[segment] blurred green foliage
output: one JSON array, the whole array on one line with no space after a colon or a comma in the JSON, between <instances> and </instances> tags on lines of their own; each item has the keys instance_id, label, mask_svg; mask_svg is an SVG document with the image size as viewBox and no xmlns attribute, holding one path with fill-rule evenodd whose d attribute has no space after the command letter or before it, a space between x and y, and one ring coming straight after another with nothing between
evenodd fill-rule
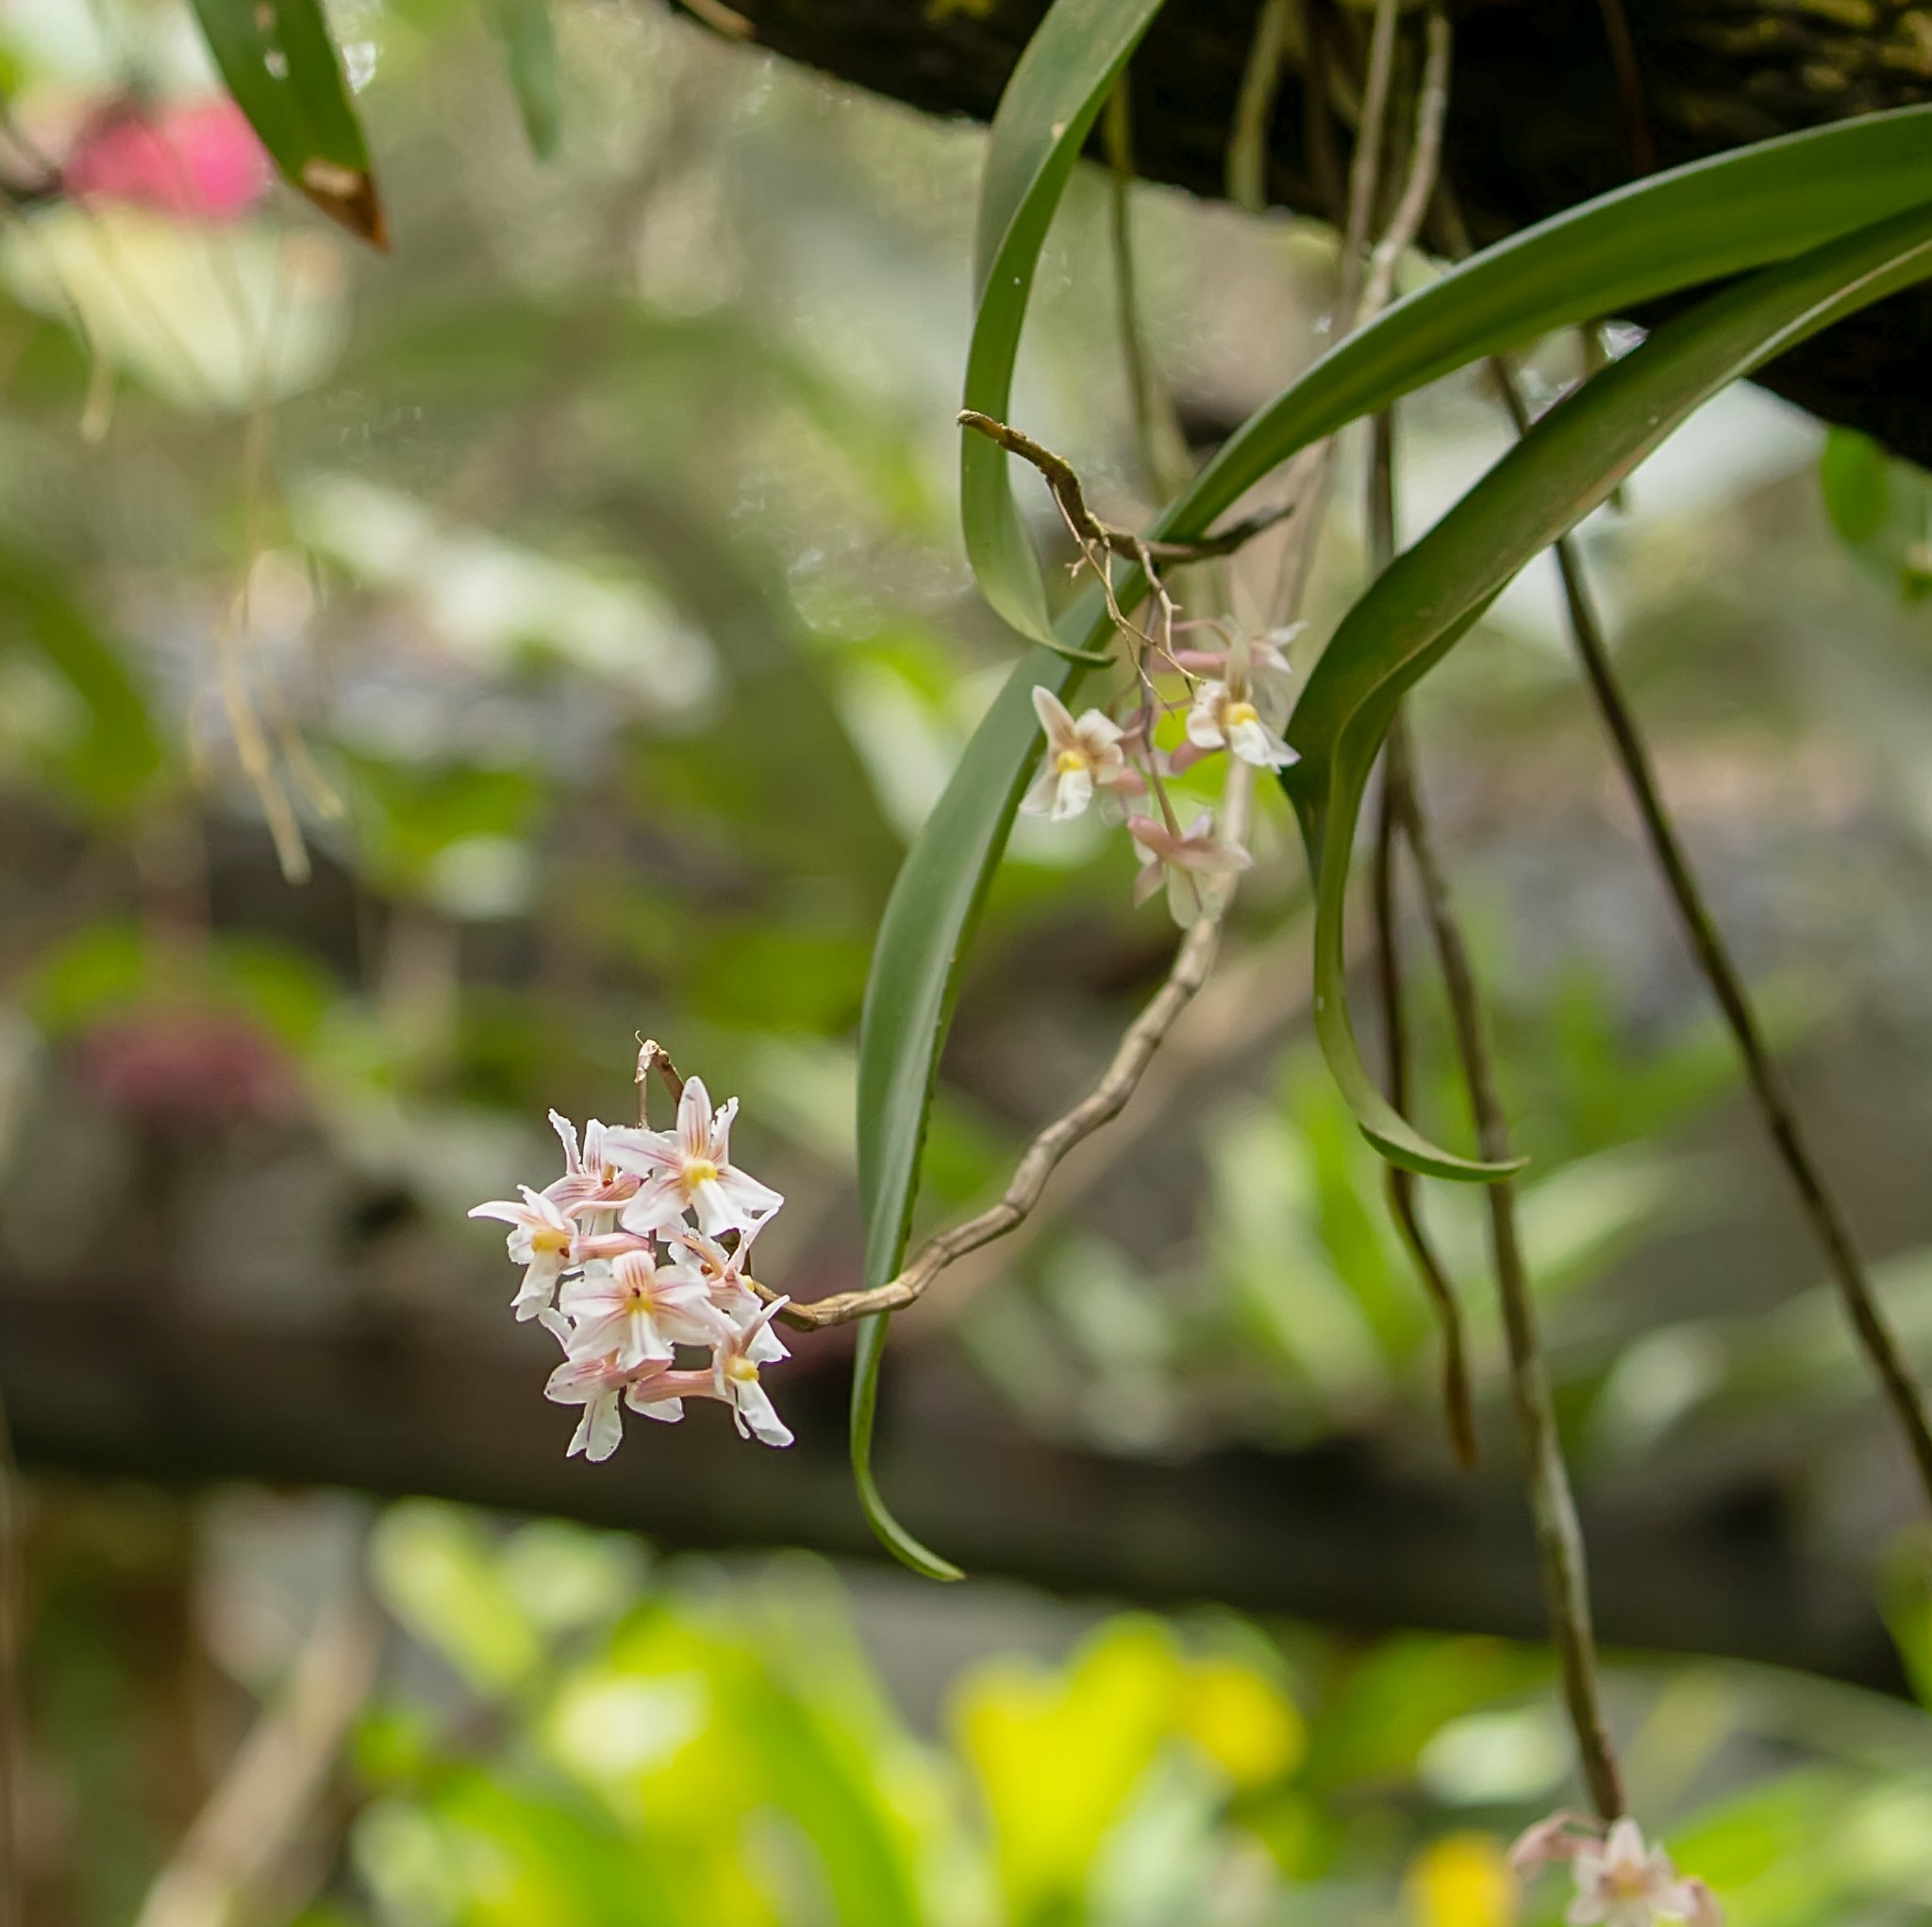
<instances>
[{"instance_id":1,"label":"blurred green foliage","mask_svg":"<svg viewBox=\"0 0 1932 1927\"><path fill-rule=\"evenodd\" d=\"M0 897L7 910L0 1075L10 1207L48 1186L35 1154L77 1120L86 1195L54 1227L112 1218L115 1173L155 1140L85 1070L100 1039L215 1012L262 1039L296 1094L284 1114L237 1122L233 1206L282 1147L407 1195L432 1225L396 1264L359 1266L356 1315L500 1312L499 1254L458 1214L552 1156L542 1110L619 1114L640 1026L744 1101L747 1153L794 1201L768 1245L789 1276L852 1281L853 1031L876 916L900 856L1010 658L950 533L976 136L862 102L641 6L556 8L556 153L538 1L395 0L340 11L398 247L378 262L284 199L206 223L112 197L24 208L0 238ZM1519 1900L1498 1858L1512 1831L1565 1796L1542 1657L1496 1641L1086 1615L951 1678L938 1719L902 1713L824 1567L661 1563L628 1541L417 1504L377 1529L376 1585L407 1630L324 1832L311 1927L677 1922L1533 1927L1560 1914L1559 1881ZM1807 1252L1783 1232L1725 1101L1735 1071L1669 947L1532 579L1417 710L1424 762L1467 892L1532 1173L1523 1202L1569 1442L1587 1473L1657 1484L1759 1451L1804 1511L1836 1522L1871 1486L1865 1390ZM1924 480L1835 436L1817 506L1812 439L1745 401L1685 435L1680 463L1587 532L1634 688L1659 719L1664 767L1793 1044L1847 1062L1838 1152L1876 1201L1889 1304L1932 1349L1922 1127L1928 703L1921 623ZM1263 1012L1223 1005L1168 1092L960 1304L949 1341L1042 1432L1125 1454L1355 1437L1440 1465L1434 1331L1382 1209L1380 1171L1312 1055L1294 961L1307 947L1284 818L1264 813L1229 977ZM50 1496L32 1556L32 1713L65 1927L122 1927L275 1669L207 1697L197 1516L154 1495ZM1751 1927L1901 1927L1932 1910L1926 1726L1914 1708L1690 1662L1618 1671L1615 1706L1644 1812ZM1075 1091L1165 961L1164 925L1130 915L1119 842L1026 824L992 893L926 1150L925 1219L986 1196L1029 1127ZM1154 350L1204 438L1240 416L1304 358L1329 284L1324 241L1150 195L1139 207ZM24 1L0 14L0 88L25 135L64 157L108 109L204 101L213 78L175 0ZM1019 404L1122 521L1142 510L1124 409L1083 290L1104 281L1105 188L1081 176L1047 251ZM1489 402L1459 386L1406 413L1417 525L1500 444ZM1464 1293L1491 1422L1502 1426L1478 1201L1428 1191L1424 1207ZM1428 983L1418 985L1419 1091L1432 1131L1467 1129ZM1316 640L1359 576L1360 542L1342 514L1318 578ZM315 881L284 884L264 818L298 822ZM1924 1601L1901 1581L1893 1618L1924 1690ZM935 1637L907 1701L949 1672ZM42 1263L45 1215L7 1252ZM301 1316L343 1311L333 1271Z\"/></svg>"},{"instance_id":2,"label":"blurred green foliage","mask_svg":"<svg viewBox=\"0 0 1932 1927\"><path fill-rule=\"evenodd\" d=\"M1413 1636L1364 1646L1290 1629L1281 1644L1222 1614L1184 1622L1094 1614L1073 1642L1051 1618L1033 1654L974 1659L949 1683L935 1732L911 1728L872 1670L832 1570L799 1554L726 1569L685 1558L652 1567L633 1542L539 1523L502 1532L450 1507L413 1503L388 1513L374 1537L374 1570L383 1600L441 1665L398 1670L357 1745L363 1801L351 1838L359 1888L311 1912L310 1921L492 1922L935 1923L935 1927L1203 1927L1210 1921L1503 1927L1557 1919L1560 1881L1521 1890L1501 1861L1509 1836L1554 1801L1567 1767L1541 1658L1493 1640ZM1903 1924L1932 1902L1932 1769L1920 1715L1840 1688L1801 1687L1746 1669L1613 1673L1640 1801L1665 1819L1681 1864L1721 1883L1740 1927ZM1752 1785L1802 1735L1813 1766Z\"/></svg>"}]
</instances>

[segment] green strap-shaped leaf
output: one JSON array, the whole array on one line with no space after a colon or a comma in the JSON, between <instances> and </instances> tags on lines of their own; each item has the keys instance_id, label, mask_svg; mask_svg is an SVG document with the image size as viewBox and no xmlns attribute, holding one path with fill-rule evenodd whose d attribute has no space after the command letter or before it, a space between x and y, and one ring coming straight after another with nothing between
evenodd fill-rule
<instances>
[{"instance_id":1,"label":"green strap-shaped leaf","mask_svg":"<svg viewBox=\"0 0 1932 1927\"><path fill-rule=\"evenodd\" d=\"M1932 274L1932 205L1855 232L1736 285L1671 322L1551 411L1415 545L1399 557L1353 607L1317 665L1288 728L1303 758L1282 775L1299 815L1317 885L1314 1022L1327 1061L1370 1140L1390 1159L1428 1175L1491 1179L1515 1167L1480 1165L1439 1149L1391 1108L1364 1067L1347 1009L1342 943L1343 905L1354 839L1371 770L1402 695L1469 630L1521 568L1594 508L1697 407L1732 382L1839 319Z\"/></svg>"},{"instance_id":2,"label":"green strap-shaped leaf","mask_svg":"<svg viewBox=\"0 0 1932 1927\"><path fill-rule=\"evenodd\" d=\"M1483 357L1523 345L1545 334L1794 256L1932 199L1932 107L1918 107L1838 124L1742 148L1645 179L1560 214L1474 257L1344 340L1237 432L1161 520L1159 535L1182 540L1203 533L1253 485L1301 448Z\"/></svg>"},{"instance_id":3,"label":"green strap-shaped leaf","mask_svg":"<svg viewBox=\"0 0 1932 1927\"><path fill-rule=\"evenodd\" d=\"M1008 79L992 125L978 209L975 248L976 317L968 359L962 404L1000 421L1008 420L1014 364L1041 250L1087 136L1125 64L1158 9L1160 0L1056 0ZM1014 502L1005 452L984 437L969 434L962 439L960 482L962 522L967 554L991 606L1022 635L1057 649L1064 646L1052 623L1039 560Z\"/></svg>"},{"instance_id":4,"label":"green strap-shaped leaf","mask_svg":"<svg viewBox=\"0 0 1932 1927\"><path fill-rule=\"evenodd\" d=\"M283 176L332 219L377 247L387 246L386 231L365 142L320 0L192 0L223 80Z\"/></svg>"},{"instance_id":5,"label":"green strap-shaped leaf","mask_svg":"<svg viewBox=\"0 0 1932 1927\"><path fill-rule=\"evenodd\" d=\"M1048 649L1037 648L1020 662L974 736L954 776L923 828L897 879L882 918L860 1023L858 1135L858 1182L865 1226L866 1285L874 1289L893 1277L905 1252L939 1053L958 989L958 959L996 865L1030 765L1039 729L1031 694L1037 685L1063 693L1079 673L1078 667ZM881 1314L861 1321L855 1370L851 1436L854 1470L866 1516L883 1544L906 1564L932 1577L959 1578L959 1570L921 1545L894 1520L877 1493L869 1465L877 1378L889 1316Z\"/></svg>"},{"instance_id":6,"label":"green strap-shaped leaf","mask_svg":"<svg viewBox=\"0 0 1932 1927\"><path fill-rule=\"evenodd\" d=\"M1077 673L1076 656L1050 619L1040 566L1015 506L1002 450L971 434L962 440L961 514L968 555L989 602L1016 629L1040 644L1019 666L984 721L903 868L883 918L861 1018L858 1166L869 1287L888 1282L903 1258L941 1040L950 1020L958 955L1004 845L1038 728L1030 694L1036 683L1062 691ZM1086 137L1161 0L1056 0L1009 78L991 130L976 224L975 276L978 303L964 390L964 405L1005 420L1022 328L1041 250ZM887 1316L862 1322L856 1358L849 1439L858 1498L875 1536L901 1561L931 1577L958 1578L958 1570L923 1546L893 1519L878 1492L869 1464ZM1080 633L1092 625L1085 602L1067 625Z\"/></svg>"},{"instance_id":7,"label":"green strap-shaped leaf","mask_svg":"<svg viewBox=\"0 0 1932 1927\"><path fill-rule=\"evenodd\" d=\"M540 159L548 160L557 151L561 126L561 105L558 50L548 0L487 0L487 18L503 49L506 66L531 151Z\"/></svg>"}]
</instances>

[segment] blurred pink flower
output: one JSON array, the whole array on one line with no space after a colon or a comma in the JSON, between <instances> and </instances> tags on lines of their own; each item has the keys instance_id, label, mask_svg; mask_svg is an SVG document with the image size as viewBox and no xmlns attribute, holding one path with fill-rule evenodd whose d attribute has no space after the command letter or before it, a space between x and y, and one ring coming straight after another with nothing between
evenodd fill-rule
<instances>
[{"instance_id":1,"label":"blurred pink flower","mask_svg":"<svg viewBox=\"0 0 1932 1927\"><path fill-rule=\"evenodd\" d=\"M232 221L251 211L267 194L273 174L267 156L240 109L225 97L161 110L152 119L127 105L116 105L83 129L60 174L64 186L75 197L147 208L184 219Z\"/></svg>"},{"instance_id":2,"label":"blurred pink flower","mask_svg":"<svg viewBox=\"0 0 1932 1927\"><path fill-rule=\"evenodd\" d=\"M297 1072L275 1040L240 1017L210 1011L147 1009L107 1020L90 1031L80 1043L81 1071L88 1084L119 1107L158 1121L210 1121L287 1115L298 1106Z\"/></svg>"}]
</instances>

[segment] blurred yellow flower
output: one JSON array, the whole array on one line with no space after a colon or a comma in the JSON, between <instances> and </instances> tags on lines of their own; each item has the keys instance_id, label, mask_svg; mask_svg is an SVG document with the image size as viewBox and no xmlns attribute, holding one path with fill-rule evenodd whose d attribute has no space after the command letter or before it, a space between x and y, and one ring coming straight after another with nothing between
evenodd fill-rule
<instances>
[{"instance_id":1,"label":"blurred yellow flower","mask_svg":"<svg viewBox=\"0 0 1932 1927\"><path fill-rule=\"evenodd\" d=\"M1209 1659L1191 1665L1182 1690L1181 1726L1235 1787L1243 1790L1275 1781L1298 1766L1306 1751L1306 1730L1297 1709L1271 1680L1254 1668L1231 1659Z\"/></svg>"},{"instance_id":2,"label":"blurred yellow flower","mask_svg":"<svg viewBox=\"0 0 1932 1927\"><path fill-rule=\"evenodd\" d=\"M1407 1919L1412 1927L1512 1927L1518 1917L1518 1885L1509 1870L1503 1843L1490 1836L1458 1833L1435 1839L1411 1864L1405 1884Z\"/></svg>"}]
</instances>

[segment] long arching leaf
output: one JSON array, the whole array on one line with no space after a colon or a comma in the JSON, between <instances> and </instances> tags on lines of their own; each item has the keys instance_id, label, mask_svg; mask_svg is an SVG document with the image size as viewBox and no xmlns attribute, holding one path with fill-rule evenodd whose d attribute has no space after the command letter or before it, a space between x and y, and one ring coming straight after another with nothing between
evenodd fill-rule
<instances>
[{"instance_id":1,"label":"long arching leaf","mask_svg":"<svg viewBox=\"0 0 1932 1927\"><path fill-rule=\"evenodd\" d=\"M995 870L1031 760L1039 729L1031 698L1036 684L1062 693L1080 673L1076 665L1046 648L1035 648L1016 668L978 728L901 870L882 918L861 1016L858 1103L858 1158L869 1289L891 1279L906 1246L941 1044L949 1025L958 980L958 957ZM893 1520L877 1493L869 1464L877 1381L889 1314L878 1314L860 1322L852 1406L852 1457L862 1506L880 1541L905 1563L931 1577L957 1578L959 1570L925 1549Z\"/></svg>"},{"instance_id":2,"label":"long arching leaf","mask_svg":"<svg viewBox=\"0 0 1932 1927\"><path fill-rule=\"evenodd\" d=\"M1002 421L1008 417L1014 364L1041 250L1087 136L1130 56L1158 11L1161 0L1056 0L1010 76L992 125L975 228L975 281L978 304L964 385L963 405ZM988 603L1015 629L1032 640L1060 648L1048 608L1040 563L1014 503L1005 451L983 437L968 434L962 440L960 480L962 524L968 556Z\"/></svg>"},{"instance_id":3,"label":"long arching leaf","mask_svg":"<svg viewBox=\"0 0 1932 1927\"><path fill-rule=\"evenodd\" d=\"M1746 147L1653 176L1566 211L1474 257L1344 340L1273 402L1250 417L1161 518L1158 534L1181 540L1203 533L1250 488L1300 449L1484 357L1525 344L1551 331L1639 307L1644 302L1788 258L1932 199L1932 107L1916 107L1809 130Z\"/></svg>"},{"instance_id":4,"label":"long arching leaf","mask_svg":"<svg viewBox=\"0 0 1932 1927\"><path fill-rule=\"evenodd\" d=\"M1932 205L1857 231L1752 277L1679 316L1554 409L1375 583L1352 609L1320 660L1291 722L1288 737L1303 756L1283 777L1300 819L1317 887L1314 1012L1324 1053L1366 1134L1383 1155L1411 1169L1441 1177L1489 1179L1513 1168L1477 1165L1432 1145L1389 1106L1362 1064L1346 1001L1342 947L1342 905L1361 801L1389 723L1405 691L1466 633L1523 566L1594 508L1697 407L1725 387L1834 321L1932 274Z\"/></svg>"},{"instance_id":5,"label":"long arching leaf","mask_svg":"<svg viewBox=\"0 0 1932 1927\"><path fill-rule=\"evenodd\" d=\"M193 0L194 10L225 84L283 176L331 218L377 247L387 246L387 235L364 139L343 78L341 66L320 0Z\"/></svg>"},{"instance_id":6,"label":"long arching leaf","mask_svg":"<svg viewBox=\"0 0 1932 1927\"><path fill-rule=\"evenodd\" d=\"M1021 663L984 721L900 872L882 922L861 1016L858 1169L869 1287L890 1281L904 1254L940 1045L950 1020L961 947L1004 846L1036 730L1030 692L1036 682L1062 690L1078 672L1048 612L1040 566L1014 503L1003 451L971 435L962 446L961 520L968 554L988 601L1015 629L1041 644ZM965 384L965 405L1004 419L1038 257L1086 137L1161 0L1056 0L1009 78L991 128L976 222L975 277L978 303ZM870 1470L877 1386L888 1316L864 1320L858 1337L850 1427L851 1454L860 1503L876 1537L900 1561L931 1577L958 1578L958 1570L922 1545L890 1514Z\"/></svg>"}]
</instances>

